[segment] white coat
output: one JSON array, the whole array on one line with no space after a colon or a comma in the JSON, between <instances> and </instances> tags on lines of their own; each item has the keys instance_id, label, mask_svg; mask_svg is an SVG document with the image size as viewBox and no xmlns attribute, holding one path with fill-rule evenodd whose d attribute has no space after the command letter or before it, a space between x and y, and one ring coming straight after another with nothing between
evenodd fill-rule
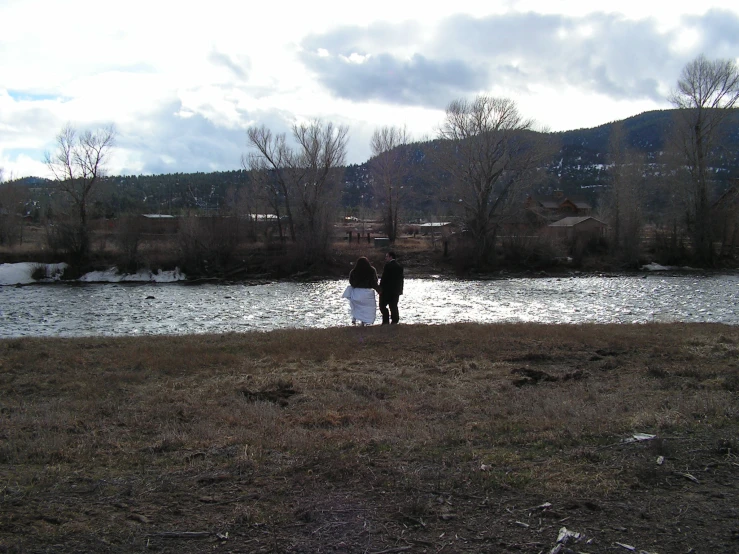
<instances>
[{"instance_id":1,"label":"white coat","mask_svg":"<svg viewBox=\"0 0 739 554\"><path fill-rule=\"evenodd\" d=\"M374 290L369 288L356 288L349 285L344 292L343 297L348 299L350 307L352 320L366 324L372 324L375 322L377 309L376 299Z\"/></svg>"}]
</instances>

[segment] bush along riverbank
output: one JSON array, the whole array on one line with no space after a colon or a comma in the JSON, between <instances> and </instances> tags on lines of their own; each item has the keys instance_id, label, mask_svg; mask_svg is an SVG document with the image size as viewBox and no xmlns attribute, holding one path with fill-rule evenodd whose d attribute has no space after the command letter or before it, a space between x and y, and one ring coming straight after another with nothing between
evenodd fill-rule
<instances>
[{"instance_id":1,"label":"bush along riverbank","mask_svg":"<svg viewBox=\"0 0 739 554\"><path fill-rule=\"evenodd\" d=\"M253 254L229 265L188 271L178 265L168 264L153 268L143 266L133 270L114 263L116 258L100 258L83 266L73 266L65 262L51 263L45 257L32 257L40 261L26 261L0 264L0 285L25 284L75 281L80 282L233 282L275 280L312 280L330 278L345 278L360 255L366 255L380 272L384 263L384 250L355 249L337 249L327 258L312 260L294 258L289 255L267 257L262 254ZM649 263L633 268L626 268L603 261L599 264L576 267L566 260L533 269L518 265L503 265L485 270L458 267L453 259L445 257L441 252L418 250L396 251L408 277L422 277L439 276L448 278L487 279L518 277L576 276L585 275L624 275L648 272L659 272L667 274L732 273L737 270L729 267L708 270L686 266L665 266L655 263Z\"/></svg>"},{"instance_id":2,"label":"bush along riverbank","mask_svg":"<svg viewBox=\"0 0 739 554\"><path fill-rule=\"evenodd\" d=\"M667 249L658 242L645 243L641 251L626 259L611 252L605 239L583 243L577 248L567 242L542 236L537 239L517 240L513 237L501 237L495 253L486 267L475 264L474 245L470 238L459 234L407 233L398 236L393 245L373 241L380 236L375 231L358 233L353 225L337 227L334 236L319 244L307 243L303 240L281 242L276 237L247 237L241 235L210 233L204 228L194 235L189 227L176 233L144 234L140 228L128 229L132 234L112 232L108 225L97 225L91 232L91 249L82 261L50 239L49 229L40 225L29 225L24 232L22 243L0 244L0 263L67 264L59 279L74 281L87 274L115 271L118 275L160 274L177 271L189 280L244 281L259 279L310 279L330 277L345 277L358 256L367 256L376 267L381 268L386 250L392 247L410 274L420 276L438 275L474 278L513 275L529 276L579 273L628 273L657 265L674 268L698 267L691 260L690 250L686 247ZM737 269L737 259L728 251L714 257L714 265L703 269L724 271Z\"/></svg>"}]
</instances>

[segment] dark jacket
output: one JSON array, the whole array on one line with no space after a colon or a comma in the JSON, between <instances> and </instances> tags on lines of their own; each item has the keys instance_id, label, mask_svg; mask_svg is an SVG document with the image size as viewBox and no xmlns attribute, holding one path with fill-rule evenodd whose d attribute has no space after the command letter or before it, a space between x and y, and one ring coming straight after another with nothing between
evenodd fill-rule
<instances>
[{"instance_id":1,"label":"dark jacket","mask_svg":"<svg viewBox=\"0 0 739 554\"><path fill-rule=\"evenodd\" d=\"M403 287L404 283L403 268L396 260L391 260L384 266L380 283L381 293L388 297L399 296L403 294Z\"/></svg>"}]
</instances>

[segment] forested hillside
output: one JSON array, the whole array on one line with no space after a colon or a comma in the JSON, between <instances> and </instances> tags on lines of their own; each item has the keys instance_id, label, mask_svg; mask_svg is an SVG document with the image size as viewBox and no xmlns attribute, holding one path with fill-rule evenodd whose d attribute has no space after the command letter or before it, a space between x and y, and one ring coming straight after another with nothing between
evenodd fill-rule
<instances>
[{"instance_id":1,"label":"forested hillside","mask_svg":"<svg viewBox=\"0 0 739 554\"><path fill-rule=\"evenodd\" d=\"M245 169L221 172L107 177L105 187L97 201L97 214L112 217L121 213L142 213L225 212L234 209L243 199L250 177ZM551 133L559 148L545 169L546 177L533 193L547 194L556 189L564 190L565 194L584 197L596 204L600 194L608 184L609 140L616 121L593 128ZM408 196L407 214L419 217L443 213L445 207L438 202L444 196L447 179L431 160L437 141L415 143L406 146L403 158L407 166L405 184L411 192ZM622 124L627 144L643 165L643 171L653 184L663 179L668 170L662 157L670 139L670 132L674 109L646 112L623 120ZM369 161L345 167L340 202L345 210L355 212L371 210L375 205L370 179ZM719 156L720 163L712 168L716 194L720 194L733 179L739 178L739 112L732 115ZM12 184L27 186L32 190L38 207L52 194L49 180L32 177L18 180ZM659 196L660 191L656 189L647 196ZM653 198L651 204L660 203Z\"/></svg>"}]
</instances>

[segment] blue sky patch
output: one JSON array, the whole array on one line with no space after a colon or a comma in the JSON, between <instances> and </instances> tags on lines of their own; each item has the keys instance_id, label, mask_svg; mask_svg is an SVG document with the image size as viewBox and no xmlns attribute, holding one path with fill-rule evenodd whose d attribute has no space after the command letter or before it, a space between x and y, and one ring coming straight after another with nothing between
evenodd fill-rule
<instances>
[{"instance_id":1,"label":"blue sky patch","mask_svg":"<svg viewBox=\"0 0 739 554\"><path fill-rule=\"evenodd\" d=\"M35 93L30 91L16 90L7 90L10 97L17 101L29 101L33 102L38 101L44 101L62 99L59 95L53 94L49 94Z\"/></svg>"}]
</instances>

